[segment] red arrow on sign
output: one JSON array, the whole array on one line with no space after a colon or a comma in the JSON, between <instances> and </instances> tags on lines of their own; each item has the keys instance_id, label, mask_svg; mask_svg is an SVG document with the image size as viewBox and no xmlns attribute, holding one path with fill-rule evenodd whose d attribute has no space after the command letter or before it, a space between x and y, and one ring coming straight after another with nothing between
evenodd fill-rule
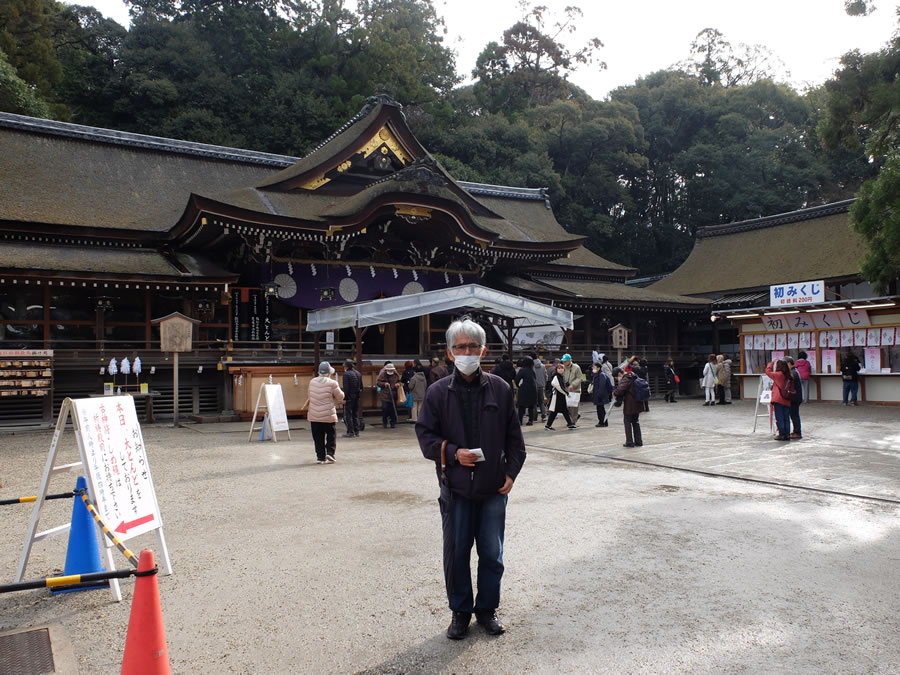
<instances>
[{"instance_id":1,"label":"red arrow on sign","mask_svg":"<svg viewBox=\"0 0 900 675\"><path fill-rule=\"evenodd\" d=\"M143 524L154 520L154 514L150 514L148 515L126 523L124 520L115 528L115 532L127 533L131 529L135 528Z\"/></svg>"}]
</instances>

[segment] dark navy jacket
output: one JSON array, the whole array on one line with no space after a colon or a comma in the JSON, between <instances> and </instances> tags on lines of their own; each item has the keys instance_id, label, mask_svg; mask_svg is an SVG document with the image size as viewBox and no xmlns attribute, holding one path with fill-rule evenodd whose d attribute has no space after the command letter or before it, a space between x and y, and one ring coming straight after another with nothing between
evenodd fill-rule
<instances>
[{"instance_id":1,"label":"dark navy jacket","mask_svg":"<svg viewBox=\"0 0 900 675\"><path fill-rule=\"evenodd\" d=\"M423 456L436 463L437 474L440 480L440 449L444 440L448 441L446 449L447 476L450 489L455 493L469 499L479 500L495 495L504 484L506 474L515 479L523 466L526 456L524 441L510 386L500 377L480 371L479 385L482 389L480 416L480 444L486 461L476 463L475 467L466 467L459 464L455 456L458 448L466 448L463 410L459 392L461 384L455 375L438 380L427 388L416 425L416 431Z\"/></svg>"}]
</instances>

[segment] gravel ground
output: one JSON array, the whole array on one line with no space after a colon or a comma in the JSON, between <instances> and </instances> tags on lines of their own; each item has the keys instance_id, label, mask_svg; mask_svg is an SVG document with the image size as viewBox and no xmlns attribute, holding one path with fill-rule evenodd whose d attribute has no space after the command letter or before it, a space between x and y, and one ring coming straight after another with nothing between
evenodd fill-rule
<instances>
[{"instance_id":1,"label":"gravel ground","mask_svg":"<svg viewBox=\"0 0 900 675\"><path fill-rule=\"evenodd\" d=\"M444 635L449 619L441 574L441 539L434 468L421 458L411 424L390 431L370 426L360 439L339 439L336 465L316 465L308 430L294 428L291 441L247 443L247 425L183 428L147 425L143 430L175 574L158 577L171 665L176 673L893 673L900 672L900 505L625 463L609 458L623 452L620 426L596 430L588 413L577 431L547 433L537 425L526 429L529 457L509 500L502 616L509 632L495 639L474 626L468 639L453 643ZM69 640L77 673L119 673L134 581L124 580L122 603L114 603L108 590L51 596L45 589L0 595L0 632L51 624ZM749 407L715 413L685 404L678 413L660 402L644 420L646 443L640 458L649 462L656 447L661 463L670 463L674 428L679 442L714 456L776 452L771 441L722 425L727 413L746 426ZM49 447L50 432L0 436L0 498L36 494ZM828 460L824 449L867 451L892 472L897 464L896 412L873 409L853 413L874 416L874 427L885 431L880 442L858 443L840 439L806 446ZM31 505L0 506L0 581L13 581L32 509ZM65 559L65 536L36 543L25 576L35 578L60 572ZM49 502L42 513L42 529L70 520L71 501ZM75 460L74 434L65 433L59 463ZM72 489L74 476L52 480L51 493ZM157 546L153 534L128 541L132 549ZM822 423L845 410L822 408ZM790 444L798 456L805 446ZM127 562L115 551L118 567Z\"/></svg>"}]
</instances>

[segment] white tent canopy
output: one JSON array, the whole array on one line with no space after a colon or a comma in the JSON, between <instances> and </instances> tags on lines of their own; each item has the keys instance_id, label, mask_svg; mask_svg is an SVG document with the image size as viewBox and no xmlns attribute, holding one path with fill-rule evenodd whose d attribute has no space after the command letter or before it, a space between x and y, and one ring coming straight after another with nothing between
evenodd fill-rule
<instances>
[{"instance_id":1,"label":"white tent canopy","mask_svg":"<svg viewBox=\"0 0 900 675\"><path fill-rule=\"evenodd\" d=\"M529 326L553 326L565 329L573 329L573 314L569 311L477 285L471 284L462 286L333 307L309 312L306 330L310 332L327 331L356 326L363 327L382 324L419 316L459 309L482 311L512 319L514 329Z\"/></svg>"}]
</instances>

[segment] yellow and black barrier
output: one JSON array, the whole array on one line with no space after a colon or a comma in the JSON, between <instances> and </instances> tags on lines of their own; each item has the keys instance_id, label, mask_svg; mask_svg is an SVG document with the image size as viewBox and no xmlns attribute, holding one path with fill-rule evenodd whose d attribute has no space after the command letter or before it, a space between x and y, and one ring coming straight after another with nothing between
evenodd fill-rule
<instances>
[{"instance_id":1,"label":"yellow and black barrier","mask_svg":"<svg viewBox=\"0 0 900 675\"><path fill-rule=\"evenodd\" d=\"M98 582L115 578L126 578L132 576L140 577L158 574L158 566L146 571L139 571L131 568L100 572L72 575L67 575L9 584L0 585L0 594L4 593L42 588L51 588L58 589L62 587L71 588L76 588L83 585L94 585Z\"/></svg>"},{"instance_id":2,"label":"yellow and black barrier","mask_svg":"<svg viewBox=\"0 0 900 675\"><path fill-rule=\"evenodd\" d=\"M88 498L86 489L75 490L75 493L80 495L86 506L89 512L93 517L103 532L110 540L128 559L136 568L139 563L137 556L120 541L103 521L93 505Z\"/></svg>"},{"instance_id":3,"label":"yellow and black barrier","mask_svg":"<svg viewBox=\"0 0 900 675\"><path fill-rule=\"evenodd\" d=\"M24 503L36 502L39 498L36 496L26 496L17 498L0 500L0 505L6 505ZM48 500L71 498L75 496L75 491L71 491L69 492L51 495L47 495L44 500Z\"/></svg>"}]
</instances>

